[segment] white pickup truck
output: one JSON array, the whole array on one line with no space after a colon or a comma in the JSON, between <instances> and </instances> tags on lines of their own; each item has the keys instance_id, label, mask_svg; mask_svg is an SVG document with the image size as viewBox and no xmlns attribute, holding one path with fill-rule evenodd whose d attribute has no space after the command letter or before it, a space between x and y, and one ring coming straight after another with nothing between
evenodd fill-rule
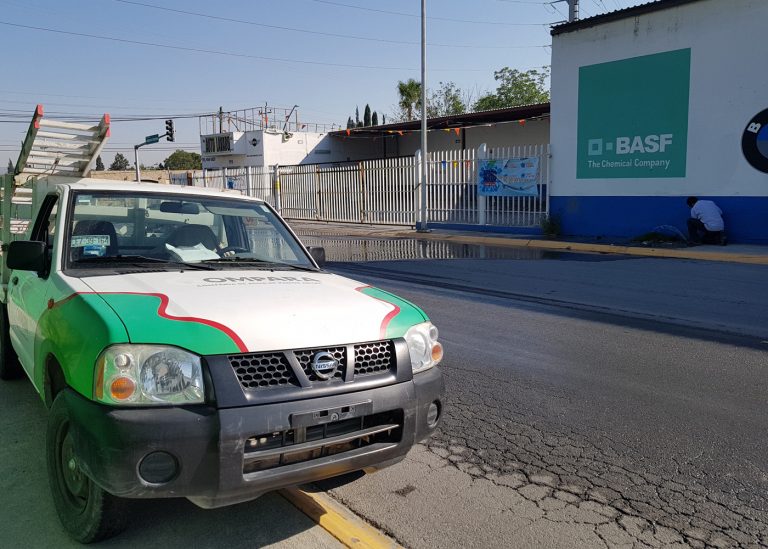
<instances>
[{"instance_id":1,"label":"white pickup truck","mask_svg":"<svg viewBox=\"0 0 768 549\"><path fill-rule=\"evenodd\" d=\"M52 495L63 526L77 541L90 542L114 535L128 524L124 498L185 497L201 507L211 508L253 499L268 491L361 470L370 471L401 461L411 447L435 430L442 413L443 381L437 365L443 356L437 330L420 308L388 292L323 271L324 250L305 248L277 213L265 202L229 192L144 183L124 183L88 178L23 173L3 177L4 266L0 323L0 379L26 374L48 407L47 460ZM22 241L10 237L13 209L7 202L23 188L31 190L31 223Z\"/></svg>"}]
</instances>

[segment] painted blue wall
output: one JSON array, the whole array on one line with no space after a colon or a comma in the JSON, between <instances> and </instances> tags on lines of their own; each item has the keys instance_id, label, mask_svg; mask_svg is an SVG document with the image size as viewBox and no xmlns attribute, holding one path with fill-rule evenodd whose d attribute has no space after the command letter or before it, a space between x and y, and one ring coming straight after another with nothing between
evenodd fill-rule
<instances>
[{"instance_id":1,"label":"painted blue wall","mask_svg":"<svg viewBox=\"0 0 768 549\"><path fill-rule=\"evenodd\" d=\"M550 210L553 215L560 216L564 235L592 236L630 238L649 232L661 225L671 225L680 229L683 234L687 234L686 221L691 213L686 204L686 197L652 196L551 196L550 201ZM712 200L723 210L726 232L730 242L755 243L768 244L768 197L700 196L698 198Z\"/></svg>"}]
</instances>

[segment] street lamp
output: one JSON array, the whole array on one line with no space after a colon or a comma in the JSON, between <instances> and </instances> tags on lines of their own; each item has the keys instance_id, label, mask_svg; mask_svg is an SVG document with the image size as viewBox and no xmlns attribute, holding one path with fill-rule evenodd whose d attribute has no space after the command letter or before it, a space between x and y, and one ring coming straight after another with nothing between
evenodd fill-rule
<instances>
[{"instance_id":1,"label":"street lamp","mask_svg":"<svg viewBox=\"0 0 768 549\"><path fill-rule=\"evenodd\" d=\"M427 134L427 94L426 90L427 86L426 75L426 0L421 0L421 163L420 224L419 231L428 232L427 221L427 185L428 163Z\"/></svg>"}]
</instances>

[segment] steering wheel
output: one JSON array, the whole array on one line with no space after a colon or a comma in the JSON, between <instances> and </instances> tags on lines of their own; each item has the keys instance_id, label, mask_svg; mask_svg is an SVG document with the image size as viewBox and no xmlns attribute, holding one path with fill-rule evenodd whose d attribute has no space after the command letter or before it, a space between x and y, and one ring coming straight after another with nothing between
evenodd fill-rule
<instances>
[{"instance_id":1,"label":"steering wheel","mask_svg":"<svg viewBox=\"0 0 768 549\"><path fill-rule=\"evenodd\" d=\"M231 255L235 255L241 253L252 253L249 249L237 246L228 246L221 249L217 252L222 256Z\"/></svg>"}]
</instances>

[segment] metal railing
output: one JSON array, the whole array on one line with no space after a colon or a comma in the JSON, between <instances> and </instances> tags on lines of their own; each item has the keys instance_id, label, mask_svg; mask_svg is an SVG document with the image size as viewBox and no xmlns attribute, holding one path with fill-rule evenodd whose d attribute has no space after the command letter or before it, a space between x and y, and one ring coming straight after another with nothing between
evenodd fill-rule
<instances>
[{"instance_id":1,"label":"metal railing","mask_svg":"<svg viewBox=\"0 0 768 549\"><path fill-rule=\"evenodd\" d=\"M348 162L267 167L232 168L172 176L172 183L239 190L246 195L260 198L270 203L287 219L386 225L414 226L418 219L420 178L418 152L416 156ZM427 223L524 227L536 227L548 213L549 167L549 144L472 150L438 151L431 153L428 160ZM477 169L479 159L521 158L534 157L539 159L535 196L478 196Z\"/></svg>"}]
</instances>

